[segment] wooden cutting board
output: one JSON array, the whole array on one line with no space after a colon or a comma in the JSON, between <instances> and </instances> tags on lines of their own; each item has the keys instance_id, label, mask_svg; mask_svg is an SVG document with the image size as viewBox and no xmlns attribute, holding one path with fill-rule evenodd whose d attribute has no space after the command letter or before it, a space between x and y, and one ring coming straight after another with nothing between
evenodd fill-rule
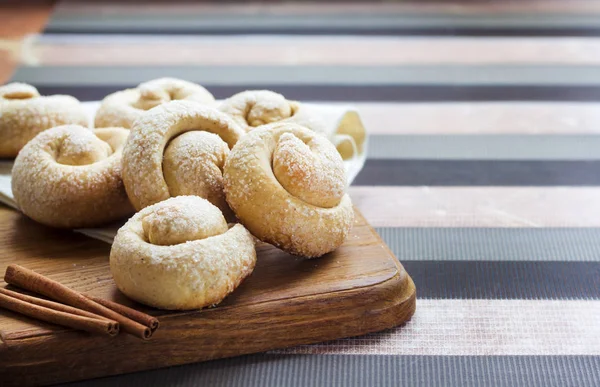
<instances>
[{"instance_id":1,"label":"wooden cutting board","mask_svg":"<svg viewBox=\"0 0 600 387\"><path fill-rule=\"evenodd\" d=\"M118 292L112 280L108 262L110 245L67 231L54 230L34 223L17 212L0 207L0 272L2 276L8 263L17 263L45 275L77 290L126 304L160 317L161 326L150 341L142 341L125 334L110 338L67 329L40 322L0 309L0 380L2 385L46 384L85 379L240 355L364 334L396 326L410 319L415 310L415 286L406 271L373 229L357 210L355 224L346 243L336 251L319 259L307 260L291 256L269 245L262 244L257 247L258 261L255 271L236 291L215 308L186 312L167 312L144 307L134 303ZM0 286L7 286L1 279Z\"/></svg>"}]
</instances>

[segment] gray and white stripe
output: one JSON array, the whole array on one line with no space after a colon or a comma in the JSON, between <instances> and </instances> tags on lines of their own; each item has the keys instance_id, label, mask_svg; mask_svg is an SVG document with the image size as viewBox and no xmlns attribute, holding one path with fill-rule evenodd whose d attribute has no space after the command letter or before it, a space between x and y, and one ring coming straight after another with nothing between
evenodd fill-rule
<instances>
[{"instance_id":1,"label":"gray and white stripe","mask_svg":"<svg viewBox=\"0 0 600 387\"><path fill-rule=\"evenodd\" d=\"M370 224L376 227L519 227L523 228L554 227L600 227L600 188L593 187L416 187L350 186L350 197Z\"/></svg>"},{"instance_id":2,"label":"gray and white stripe","mask_svg":"<svg viewBox=\"0 0 600 387\"><path fill-rule=\"evenodd\" d=\"M363 66L355 65L341 67L333 65L279 66L272 65L244 66L233 63L228 66L216 65L189 66L185 65L131 67L133 66L51 66L37 67L27 66L19 68L13 77L13 81L28 82L38 86L69 86L136 85L147 80L162 77L168 75L207 85L287 85L291 83L295 85L347 85L400 86L405 85L460 86L600 86L600 65L570 66L549 64L545 65L452 65Z\"/></svg>"},{"instance_id":3,"label":"gray and white stripe","mask_svg":"<svg viewBox=\"0 0 600 387\"><path fill-rule=\"evenodd\" d=\"M418 299L417 312L410 321L402 327L355 338L342 339L329 342L274 351L276 353L294 354L411 355L474 356L543 355L600 355L600 301L530 300L454 300Z\"/></svg>"}]
</instances>

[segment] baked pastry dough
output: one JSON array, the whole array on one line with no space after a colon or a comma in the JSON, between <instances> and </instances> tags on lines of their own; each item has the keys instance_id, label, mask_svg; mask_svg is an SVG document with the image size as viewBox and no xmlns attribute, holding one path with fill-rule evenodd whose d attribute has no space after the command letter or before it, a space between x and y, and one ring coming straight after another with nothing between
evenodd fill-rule
<instances>
[{"instance_id":1,"label":"baked pastry dough","mask_svg":"<svg viewBox=\"0 0 600 387\"><path fill-rule=\"evenodd\" d=\"M239 223L229 228L220 210L206 200L196 196L179 196L147 207L133 216L117 233L110 254L110 267L117 287L127 296L141 303L163 309L177 310L194 309L217 304L237 287L252 272L256 262L256 253L253 236Z\"/></svg>"},{"instance_id":2,"label":"baked pastry dough","mask_svg":"<svg viewBox=\"0 0 600 387\"><path fill-rule=\"evenodd\" d=\"M146 111L164 103L174 100L182 100L193 101L205 104L212 104L214 101L214 96L203 87L197 84L182 80L173 78L160 78L140 84L137 88L124 90L113 93L104 98L96 114L95 121L95 127L110 127L114 126L118 127L131 128L134 121L138 118Z\"/></svg>"},{"instance_id":3,"label":"baked pastry dough","mask_svg":"<svg viewBox=\"0 0 600 387\"><path fill-rule=\"evenodd\" d=\"M126 216L134 212L127 197L121 178L121 156L129 131L122 128L108 128L92 130L76 125L64 125L47 130L39 134L25 146L16 158L12 172L12 190L18 206L24 214L41 223L56 227L72 228L97 226Z\"/></svg>"},{"instance_id":4,"label":"baked pastry dough","mask_svg":"<svg viewBox=\"0 0 600 387\"><path fill-rule=\"evenodd\" d=\"M188 101L171 101L147 112L135 122L123 153L123 178L127 192L134 206L138 210L173 196L186 195L196 195L207 199L226 213L230 211L224 198L222 176L222 169L229 150L245 132L228 116L211 107Z\"/></svg>"},{"instance_id":5,"label":"baked pastry dough","mask_svg":"<svg viewBox=\"0 0 600 387\"><path fill-rule=\"evenodd\" d=\"M0 87L0 158L14 158L25 144L42 131L57 126L67 124L76 124L88 126L88 119L84 109L77 99L64 95L41 96L35 87L21 83L12 83Z\"/></svg>"},{"instance_id":6,"label":"baked pastry dough","mask_svg":"<svg viewBox=\"0 0 600 387\"><path fill-rule=\"evenodd\" d=\"M277 123L254 130L242 138L231 151L224 168L224 187L227 201L241 222L258 238L293 254L309 257L317 257L334 250L341 245L347 236L353 221L353 210L350 198L345 192L346 182L343 162L335 147L324 137L296 124Z\"/></svg>"},{"instance_id":7,"label":"baked pastry dough","mask_svg":"<svg viewBox=\"0 0 600 387\"><path fill-rule=\"evenodd\" d=\"M366 130L356 109L350 106L303 103L288 100L280 94L266 90L251 90L236 94L221 103L218 108L229 115L248 132L263 125L277 122L294 123L304 126L327 137L335 145L343 160L347 161L347 171L351 181L364 164L366 157L365 153L368 143Z\"/></svg>"},{"instance_id":8,"label":"baked pastry dough","mask_svg":"<svg viewBox=\"0 0 600 387\"><path fill-rule=\"evenodd\" d=\"M302 104L296 101L289 101L282 94L267 90L248 90L234 95L221 103L219 109L230 116L241 126L248 132L263 125L279 122L297 123L319 133L325 133L324 123L319 115L313 114Z\"/></svg>"}]
</instances>

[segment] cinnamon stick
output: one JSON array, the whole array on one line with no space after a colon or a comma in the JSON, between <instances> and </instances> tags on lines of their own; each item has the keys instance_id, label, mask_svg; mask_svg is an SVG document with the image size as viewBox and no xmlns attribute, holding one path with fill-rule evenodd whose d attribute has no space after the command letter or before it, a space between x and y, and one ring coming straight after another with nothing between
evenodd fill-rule
<instances>
[{"instance_id":1,"label":"cinnamon stick","mask_svg":"<svg viewBox=\"0 0 600 387\"><path fill-rule=\"evenodd\" d=\"M0 294L0 307L13 311L32 318L63 326L94 333L107 334L114 337L119 331L119 325L112 321L104 319L95 319L88 317L68 313L48 308L30 303L4 294Z\"/></svg>"},{"instance_id":2,"label":"cinnamon stick","mask_svg":"<svg viewBox=\"0 0 600 387\"><path fill-rule=\"evenodd\" d=\"M135 336L146 340L150 338L153 333L151 329L98 303L87 298L82 294L38 273L20 266L14 264L7 267L4 279L7 283L41 294L60 302L98 314L118 322L122 330Z\"/></svg>"},{"instance_id":3,"label":"cinnamon stick","mask_svg":"<svg viewBox=\"0 0 600 387\"><path fill-rule=\"evenodd\" d=\"M110 321L118 325L118 322L109 319L103 316L92 313L85 310L80 309L76 308L70 306L47 300L27 295L20 293L4 288L0 288L0 293L26 302L62 312L78 315L95 319Z\"/></svg>"},{"instance_id":4,"label":"cinnamon stick","mask_svg":"<svg viewBox=\"0 0 600 387\"><path fill-rule=\"evenodd\" d=\"M142 324L148 327L154 332L159 326L159 321L157 318L128 307L124 305L108 300L103 299L88 295L84 295L88 298L116 312Z\"/></svg>"}]
</instances>

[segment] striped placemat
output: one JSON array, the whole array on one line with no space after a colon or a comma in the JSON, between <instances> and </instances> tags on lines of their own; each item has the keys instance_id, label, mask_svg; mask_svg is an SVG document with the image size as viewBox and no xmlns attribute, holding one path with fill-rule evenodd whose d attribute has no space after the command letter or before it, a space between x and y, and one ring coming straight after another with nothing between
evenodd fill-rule
<instances>
[{"instance_id":1,"label":"striped placemat","mask_svg":"<svg viewBox=\"0 0 600 387\"><path fill-rule=\"evenodd\" d=\"M454 3L315 4L278 2L242 5L227 3L127 5L61 2L44 33L24 48L25 62L13 79L33 83L44 93L67 93L84 100L97 100L111 92L160 76L175 76L204 84L220 99L248 88L270 88L296 100L355 103L372 136L366 165L349 190L353 200L410 273L418 288L417 313L405 326L365 336L247 356L89 381L85 385L319 386L324 385L600 386L600 5L590 1L535 1L526 2Z\"/></svg>"},{"instance_id":2,"label":"striped placemat","mask_svg":"<svg viewBox=\"0 0 600 387\"><path fill-rule=\"evenodd\" d=\"M76 1L61 1L46 31L56 33L106 33L110 34L141 33L179 34L183 33L206 34L278 34L327 35L333 34L372 35L408 35L533 36L580 36L597 35L600 31L599 6L592 1L572 0L568 2L553 0L532 0L525 2L511 0L500 2L428 2L424 4L417 2L355 2L351 1L333 1L328 4L283 1L263 2L199 3L149 2L144 5L128 3L119 5Z\"/></svg>"}]
</instances>

